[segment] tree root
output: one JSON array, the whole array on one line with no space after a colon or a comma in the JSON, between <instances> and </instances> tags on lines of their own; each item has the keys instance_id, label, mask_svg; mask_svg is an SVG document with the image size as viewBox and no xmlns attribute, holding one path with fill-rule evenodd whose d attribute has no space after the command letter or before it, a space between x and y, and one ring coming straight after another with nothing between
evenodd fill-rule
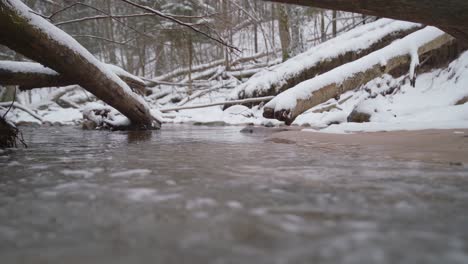
<instances>
[{"instance_id":1,"label":"tree root","mask_svg":"<svg viewBox=\"0 0 468 264\"><path fill-rule=\"evenodd\" d=\"M28 147L27 146L22 136L22 134L18 129L18 128L8 121L2 117L0 117L0 148L17 148L18 146L18 142L20 142L24 147Z\"/></svg>"}]
</instances>

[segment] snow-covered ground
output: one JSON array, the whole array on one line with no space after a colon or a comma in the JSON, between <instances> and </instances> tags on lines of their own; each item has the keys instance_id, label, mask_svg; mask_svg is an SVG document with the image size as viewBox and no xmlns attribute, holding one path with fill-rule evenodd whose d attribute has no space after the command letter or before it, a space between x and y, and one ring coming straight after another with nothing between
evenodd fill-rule
<instances>
[{"instance_id":1,"label":"snow-covered ground","mask_svg":"<svg viewBox=\"0 0 468 264\"><path fill-rule=\"evenodd\" d=\"M417 77L416 86L412 87L408 81L402 78L394 79L388 75L373 80L356 91L351 91L341 96L342 99L350 99L328 112L314 114L314 110L320 109L328 105L337 104L336 100L331 100L308 111L297 118L294 124L301 125L307 125L325 132L337 133L363 131L383 131L406 130L439 129L468 128L468 103L457 105L455 104L468 95L468 52L464 52L460 58L450 64L447 68L435 70ZM353 123L347 122L347 117L355 108L360 112L371 114L370 123ZM395 87L401 87L392 94L384 96L385 92Z\"/></svg>"},{"instance_id":2,"label":"snow-covered ground","mask_svg":"<svg viewBox=\"0 0 468 264\"><path fill-rule=\"evenodd\" d=\"M468 128L468 104L454 105L460 100L468 95L468 52L464 52L460 58L450 64L447 68L435 70L418 76L414 88L404 77L395 79L388 75L376 79L354 91L350 91L342 95L338 101L345 101L340 104L334 99L317 106L298 117L293 125L307 126L311 129L334 133L361 131L379 131L460 128ZM262 107L248 108L244 106L234 106L223 111L220 105L207 108L185 110L163 114L164 121L170 123L223 123L235 125L253 124L258 125L281 125L281 122L262 118ZM53 104L47 109L39 110L41 103L37 103L27 106L35 110L44 120L52 123L57 122L68 124L77 124L82 118L82 109L63 108ZM187 104L194 105L216 102L222 102L228 95L231 90L227 89L210 93ZM348 123L347 118L354 109L371 114L370 123ZM12 115L15 122L25 121L32 122L38 121L21 110L13 110ZM69 95L67 99L82 97L86 96L84 91L77 90L75 94ZM323 109L328 107L332 110L319 113L315 110ZM169 103L162 108L168 108L177 105ZM391 89L396 90L392 93L385 95Z\"/></svg>"},{"instance_id":3,"label":"snow-covered ground","mask_svg":"<svg viewBox=\"0 0 468 264\"><path fill-rule=\"evenodd\" d=\"M338 100L334 99L317 106L298 117L292 125L304 126L309 130L337 133L365 131L415 130L424 129L468 128L468 104L455 105L462 99L468 96L468 52L465 53L447 67L417 76L415 88L411 86L405 77L395 79L388 75L373 80L359 88L345 93ZM84 109L104 104L88 99L94 97L80 87L71 87L63 88L47 88L21 93L18 98L19 102L33 111L46 122L70 125L81 124ZM281 126L283 122L263 118L263 106L248 107L237 105L224 110L222 106L166 112L162 116L165 123L190 123L220 125L245 125L249 124L271 126ZM147 98L148 103L155 113L159 109L224 102L232 97L233 92L243 86L241 82L232 78L228 80L211 80L209 85L202 88L194 86L194 95L203 93L205 95L186 101L186 87L178 87L161 85L154 89L154 95ZM14 109L9 114L9 118L17 123L26 122L34 122L39 123L38 119L19 109ZM370 123L353 123L346 121L353 110L370 114ZM362 31L367 25L353 30L341 36L354 36ZM301 56L291 59L294 63L304 64L308 56ZM374 23L387 25L393 25L387 19ZM60 93L65 89L71 90L60 98ZM349 47L351 42L341 41L343 46ZM412 26L411 24L396 24L397 27ZM271 78L271 72L266 71L265 78ZM285 72L290 72L290 67L283 67ZM72 102L71 106L64 106L64 102ZM257 74L254 78L261 79L263 75ZM330 40L335 46L340 44L334 40ZM280 71L277 76L282 76Z\"/></svg>"},{"instance_id":4,"label":"snow-covered ground","mask_svg":"<svg viewBox=\"0 0 468 264\"><path fill-rule=\"evenodd\" d=\"M468 104L454 105L468 95L468 52L465 52L446 68L419 75L416 80L416 86L412 87L408 79L403 77L396 79L388 75L375 79L356 90L350 91L342 95L338 101L334 99L317 106L298 117L293 124L308 127L325 132L338 133L360 131L383 131L462 128L468 128ZM209 108L186 110L171 114L166 114L166 122L199 122L203 123L212 122L224 122L230 124L248 124L263 125L267 124L282 125L279 121L262 118L262 108L256 107L252 109L242 106L235 106L222 111L222 107L215 106ZM355 123L347 122L348 117L354 109L371 115L370 122L366 123ZM216 94L193 101L194 105L223 100L228 90ZM329 107L329 111L320 112L316 111Z\"/></svg>"}]
</instances>

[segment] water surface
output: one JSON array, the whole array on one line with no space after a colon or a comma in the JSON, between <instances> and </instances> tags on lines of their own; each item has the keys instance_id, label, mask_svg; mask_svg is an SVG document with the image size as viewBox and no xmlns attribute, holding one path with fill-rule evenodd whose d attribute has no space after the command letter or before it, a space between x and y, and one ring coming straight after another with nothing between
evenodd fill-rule
<instances>
[{"instance_id":1,"label":"water surface","mask_svg":"<svg viewBox=\"0 0 468 264\"><path fill-rule=\"evenodd\" d=\"M24 132L29 149L10 150L0 155L0 259L4 263L291 263L468 263L468 173L466 167L390 159L360 148L328 144L309 145L285 144L265 141L265 135L240 134L239 127L166 126L161 132L116 132L84 131L71 127L27 128Z\"/></svg>"}]
</instances>

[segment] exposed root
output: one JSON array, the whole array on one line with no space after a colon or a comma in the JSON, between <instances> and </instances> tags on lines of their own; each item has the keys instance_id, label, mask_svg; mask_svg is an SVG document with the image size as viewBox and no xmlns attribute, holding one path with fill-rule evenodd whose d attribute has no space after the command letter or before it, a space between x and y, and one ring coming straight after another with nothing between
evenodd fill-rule
<instances>
[{"instance_id":1,"label":"exposed root","mask_svg":"<svg viewBox=\"0 0 468 264\"><path fill-rule=\"evenodd\" d=\"M2 117L0 117L0 148L17 148L18 146L18 142L20 142L23 146L27 148L27 145L24 140L23 137L22 133L18 130L18 128L8 121Z\"/></svg>"}]
</instances>

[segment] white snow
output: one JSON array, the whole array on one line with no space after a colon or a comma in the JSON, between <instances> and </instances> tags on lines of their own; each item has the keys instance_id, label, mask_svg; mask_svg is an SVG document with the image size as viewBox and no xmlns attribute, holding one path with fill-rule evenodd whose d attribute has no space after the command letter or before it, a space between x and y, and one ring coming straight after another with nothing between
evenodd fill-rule
<instances>
[{"instance_id":1,"label":"white snow","mask_svg":"<svg viewBox=\"0 0 468 264\"><path fill-rule=\"evenodd\" d=\"M313 110L318 109L330 104L336 104L335 100L318 106L299 116L293 123L299 125L308 125L313 127L312 131L318 131L330 133L342 133L364 131L368 132L381 131L436 129L445 129L468 128L468 104L454 105L457 101L468 95L468 52L466 52L444 69L436 70L417 76L415 88L408 83L400 84L400 82L405 82L404 78L394 79L388 75L375 79L357 90L348 92L342 95L341 98L352 96L349 100L339 105L340 109L334 109L328 112L320 113L313 113ZM369 123L347 123L346 118L355 108L362 112L371 113L371 119ZM400 90L396 93L384 96L380 94L384 91L401 84ZM329 125L332 122L338 122L341 124Z\"/></svg>"},{"instance_id":2,"label":"white snow","mask_svg":"<svg viewBox=\"0 0 468 264\"><path fill-rule=\"evenodd\" d=\"M276 110L274 111L293 109L296 105L297 100L309 98L313 92L327 85L335 83L339 85L347 78L374 66L375 65L385 65L386 62L393 57L407 54L411 55L421 46L446 33L434 27L427 27L409 35L402 39L398 40L386 47L350 63L345 64L330 71L314 78L303 82L288 90L282 93L269 102L266 106ZM417 60L414 58L412 64L416 64Z\"/></svg>"},{"instance_id":3,"label":"white snow","mask_svg":"<svg viewBox=\"0 0 468 264\"><path fill-rule=\"evenodd\" d=\"M140 78L139 77L132 74L131 74L120 67L117 66L112 64L105 64L112 72L119 76L125 77L136 80L137 81L144 83L144 81Z\"/></svg>"},{"instance_id":4,"label":"white snow","mask_svg":"<svg viewBox=\"0 0 468 264\"><path fill-rule=\"evenodd\" d=\"M58 73L57 72L38 63L30 62L7 61L1 61L0 59L0 69L4 69L10 71L14 73L36 73L50 75L58 75Z\"/></svg>"},{"instance_id":5,"label":"white snow","mask_svg":"<svg viewBox=\"0 0 468 264\"><path fill-rule=\"evenodd\" d=\"M280 83L293 76L305 68L309 68L326 59L333 58L350 51L357 51L367 48L380 40L382 37L395 32L419 27L421 25L408 22L398 21L387 19L381 19L357 28L341 35L329 41L323 43L303 53L296 56L281 64L262 71L256 74L245 83L236 88L230 95L230 99L237 99L240 92L244 92L247 95L252 95L255 91L262 90L268 90L275 83Z\"/></svg>"}]
</instances>

